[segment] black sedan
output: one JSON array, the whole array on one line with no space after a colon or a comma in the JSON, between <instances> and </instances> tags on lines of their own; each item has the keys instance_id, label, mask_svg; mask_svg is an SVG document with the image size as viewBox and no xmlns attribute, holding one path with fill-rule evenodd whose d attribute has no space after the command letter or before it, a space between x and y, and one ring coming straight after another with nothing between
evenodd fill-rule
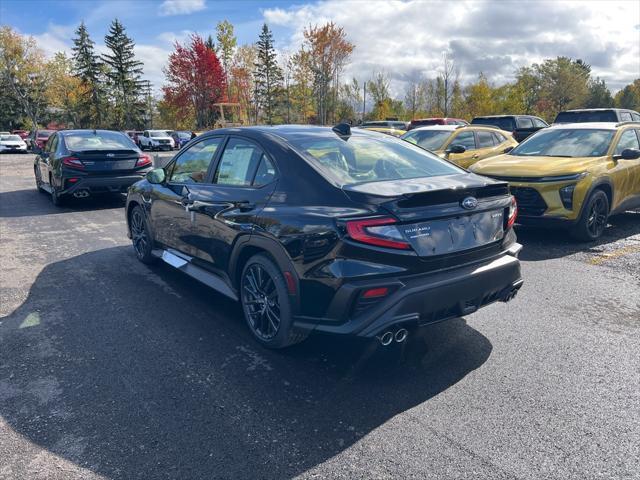
<instances>
[{"instance_id":1,"label":"black sedan","mask_svg":"<svg viewBox=\"0 0 640 480\"><path fill-rule=\"evenodd\" d=\"M517 257L521 248L512 229L517 209L507 184L471 174L407 142L340 124L333 128L298 126L231 128L208 132L177 154L164 169L156 169L129 189L125 215L136 255L145 264L159 259L242 303L245 319L255 338L266 347L278 348L297 343L313 330L366 337L378 337L382 345L404 341L412 328L471 313L488 303L511 300L523 282Z\"/></svg>"},{"instance_id":2,"label":"black sedan","mask_svg":"<svg viewBox=\"0 0 640 480\"><path fill-rule=\"evenodd\" d=\"M34 163L34 171L37 189L50 193L53 204L59 205L68 197L84 198L95 194L126 192L128 187L142 179L152 167L152 158L140 150L127 135L121 132L105 130L63 130L55 133L50 137L44 149L39 151Z\"/></svg>"}]
</instances>

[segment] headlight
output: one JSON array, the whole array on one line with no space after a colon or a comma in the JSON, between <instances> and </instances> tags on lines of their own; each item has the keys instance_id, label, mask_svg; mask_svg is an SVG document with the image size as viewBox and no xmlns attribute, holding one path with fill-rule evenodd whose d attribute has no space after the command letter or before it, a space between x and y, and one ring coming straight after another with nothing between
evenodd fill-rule
<instances>
[{"instance_id":1,"label":"headlight","mask_svg":"<svg viewBox=\"0 0 640 480\"><path fill-rule=\"evenodd\" d=\"M565 209L572 210L573 206L573 196L576 184L572 184L566 186L559 189L560 198Z\"/></svg>"}]
</instances>

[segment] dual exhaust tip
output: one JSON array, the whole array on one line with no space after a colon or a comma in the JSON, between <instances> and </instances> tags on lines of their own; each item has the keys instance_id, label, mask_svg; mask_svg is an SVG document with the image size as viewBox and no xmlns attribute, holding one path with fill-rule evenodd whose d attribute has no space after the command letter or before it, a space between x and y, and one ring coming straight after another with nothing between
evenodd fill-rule
<instances>
[{"instance_id":1,"label":"dual exhaust tip","mask_svg":"<svg viewBox=\"0 0 640 480\"><path fill-rule=\"evenodd\" d=\"M90 194L89 190L85 189L84 189L73 192L73 196L76 198L85 198L90 196Z\"/></svg>"},{"instance_id":2,"label":"dual exhaust tip","mask_svg":"<svg viewBox=\"0 0 640 480\"><path fill-rule=\"evenodd\" d=\"M383 333L377 337L379 339L381 346L387 346L391 344L395 340L396 343L401 343L407 340L408 334L408 330L405 328L400 328L394 332L389 330Z\"/></svg>"}]
</instances>

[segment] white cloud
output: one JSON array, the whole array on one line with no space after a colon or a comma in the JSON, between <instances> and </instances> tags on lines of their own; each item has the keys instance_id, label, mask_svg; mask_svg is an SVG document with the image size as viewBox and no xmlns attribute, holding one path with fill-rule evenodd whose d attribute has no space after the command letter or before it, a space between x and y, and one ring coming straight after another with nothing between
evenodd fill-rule
<instances>
[{"instance_id":1,"label":"white cloud","mask_svg":"<svg viewBox=\"0 0 640 480\"><path fill-rule=\"evenodd\" d=\"M637 27L640 16L640 2L619 1L561 2L522 1L516 2L475 1L443 2L407 1L363 2L355 0L322 0L317 2L286 8L265 9L262 16L269 25L291 30L291 35L285 48L294 49L301 43L303 29L311 24L318 25L331 20L344 28L350 41L356 45L344 77L354 76L362 81L371 77L375 71L385 71L391 79L392 92L398 96L402 95L406 81L420 76L430 78L437 76L444 50L450 52L455 60L463 82L472 81L482 70L493 83L500 84L511 80L518 67L561 55L579 58L592 65L593 74L605 79L610 88L616 90L640 76L640 44Z\"/></svg>"},{"instance_id":2,"label":"white cloud","mask_svg":"<svg viewBox=\"0 0 640 480\"><path fill-rule=\"evenodd\" d=\"M68 56L72 53L71 48L72 44L71 39L74 35L72 27L53 24L49 24L47 30L40 34L32 35L36 41L38 46L42 49L47 57L51 57L58 52L65 52Z\"/></svg>"},{"instance_id":3,"label":"white cloud","mask_svg":"<svg viewBox=\"0 0 640 480\"><path fill-rule=\"evenodd\" d=\"M202 10L206 8L204 0L165 0L160 6L159 14L162 16L183 15L190 14Z\"/></svg>"}]
</instances>

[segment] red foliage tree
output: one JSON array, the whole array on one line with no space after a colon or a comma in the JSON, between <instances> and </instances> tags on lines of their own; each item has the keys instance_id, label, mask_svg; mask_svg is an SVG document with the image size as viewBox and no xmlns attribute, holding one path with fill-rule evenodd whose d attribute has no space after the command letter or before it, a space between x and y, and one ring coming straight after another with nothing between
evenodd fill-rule
<instances>
[{"instance_id":1,"label":"red foliage tree","mask_svg":"<svg viewBox=\"0 0 640 480\"><path fill-rule=\"evenodd\" d=\"M224 98L226 89L224 72L220 62L214 51L207 47L204 40L199 35L192 35L190 45L184 46L177 42L175 44L175 51L169 55L169 62L164 72L166 76L167 84L162 88L167 103L177 109L179 117L183 119L192 114L195 116L196 128L206 128L213 124L216 112L212 104L219 102Z\"/></svg>"}]
</instances>

